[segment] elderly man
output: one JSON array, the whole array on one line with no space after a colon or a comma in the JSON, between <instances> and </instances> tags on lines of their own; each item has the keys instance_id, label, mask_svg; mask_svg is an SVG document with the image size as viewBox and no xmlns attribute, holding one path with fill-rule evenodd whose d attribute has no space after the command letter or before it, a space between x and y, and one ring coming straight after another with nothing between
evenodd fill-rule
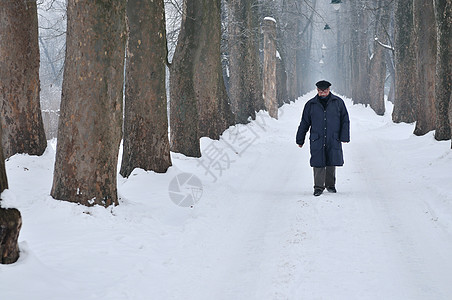
<instances>
[{"instance_id":1,"label":"elderly man","mask_svg":"<svg viewBox=\"0 0 452 300\"><path fill-rule=\"evenodd\" d=\"M307 102L304 107L301 121L296 136L296 142L300 148L303 146L306 134L310 129L310 154L311 152L310 164L313 168L314 178L314 196L320 196L326 187L328 192L336 193L336 187L335 166L342 166L344 162L341 142L346 143L350 141L350 126L348 113L344 101L340 98L330 92L331 83L323 80L316 83L318 94Z\"/></svg>"}]
</instances>

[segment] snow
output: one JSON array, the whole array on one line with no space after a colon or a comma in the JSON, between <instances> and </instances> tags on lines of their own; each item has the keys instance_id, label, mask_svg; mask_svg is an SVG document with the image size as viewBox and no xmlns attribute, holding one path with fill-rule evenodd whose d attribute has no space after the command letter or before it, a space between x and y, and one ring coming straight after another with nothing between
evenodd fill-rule
<instances>
[{"instance_id":1,"label":"snow","mask_svg":"<svg viewBox=\"0 0 452 300\"><path fill-rule=\"evenodd\" d=\"M276 23L276 20L272 17L265 17L264 20L270 21Z\"/></svg>"},{"instance_id":2,"label":"snow","mask_svg":"<svg viewBox=\"0 0 452 300\"><path fill-rule=\"evenodd\" d=\"M4 207L16 207L22 212L23 226L19 237L21 256L16 264L0 266L0 299L244 299L449 299L452 294L452 156L450 141L436 142L432 133L419 137L413 135L414 124L395 124L390 121L391 104L387 103L387 115L380 117L363 105L352 105L351 99L345 99L351 117L351 142L344 145L345 166L337 170L337 194L325 193L319 197L312 196L312 170L309 166L309 147L298 148L295 144L295 135L304 103L315 94L312 92L279 109L279 120L270 119L266 112L259 112L254 122L229 128L219 141L202 138L202 158L191 158L172 152L173 165L165 175L136 169L128 179L118 178L118 189L121 200L118 207L89 207L53 200L50 195L56 143L52 140L43 156L14 155L6 163L10 189L2 193ZM183 173L190 173L201 181L190 186L179 180L181 194L196 191L194 208L179 206L170 200L169 183Z\"/></svg>"}]
</instances>

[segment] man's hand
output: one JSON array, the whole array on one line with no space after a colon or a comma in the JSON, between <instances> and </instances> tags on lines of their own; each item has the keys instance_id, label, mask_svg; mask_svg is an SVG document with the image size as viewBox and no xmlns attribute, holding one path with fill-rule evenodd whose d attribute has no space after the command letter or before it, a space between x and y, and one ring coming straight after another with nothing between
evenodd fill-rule
<instances>
[{"instance_id":1,"label":"man's hand","mask_svg":"<svg viewBox=\"0 0 452 300\"><path fill-rule=\"evenodd\" d=\"M298 147L302 148L303 145L298 144Z\"/></svg>"}]
</instances>

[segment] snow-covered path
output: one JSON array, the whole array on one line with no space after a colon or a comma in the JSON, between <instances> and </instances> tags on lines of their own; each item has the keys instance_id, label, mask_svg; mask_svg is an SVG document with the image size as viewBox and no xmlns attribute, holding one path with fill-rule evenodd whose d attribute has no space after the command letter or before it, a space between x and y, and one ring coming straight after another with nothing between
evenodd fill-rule
<instances>
[{"instance_id":1,"label":"snow-covered path","mask_svg":"<svg viewBox=\"0 0 452 300\"><path fill-rule=\"evenodd\" d=\"M24 223L20 238L23 255L16 265L0 266L0 299L450 299L452 292L452 155L449 142L435 142L431 133L423 137L412 136L413 124L392 124L390 116L378 117L368 108L346 101L351 120L351 143L344 145L345 166L337 170L337 194L325 193L319 197L312 196L312 171L309 165L309 147L297 148L294 137L304 103L314 94L310 93L296 102L280 108L280 120L272 120L264 113L259 113L257 120L247 125L238 125L227 130L220 141L202 140L203 158L193 159L177 154L172 155L174 165L165 175L135 170L131 177L119 180L119 191L123 203L114 209L88 208L53 200L48 195L51 186L54 151L50 148L43 157L15 156L6 163L11 189L4 194L4 206L16 206L22 211ZM193 209L178 207L169 200L168 183L181 172L190 172L202 180L203 194Z\"/></svg>"}]
</instances>

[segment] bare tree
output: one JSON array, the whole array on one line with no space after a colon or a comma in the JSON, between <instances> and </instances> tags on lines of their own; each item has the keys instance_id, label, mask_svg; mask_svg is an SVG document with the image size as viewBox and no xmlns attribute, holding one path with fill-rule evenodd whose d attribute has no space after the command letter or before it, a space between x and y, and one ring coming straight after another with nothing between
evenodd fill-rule
<instances>
[{"instance_id":1,"label":"bare tree","mask_svg":"<svg viewBox=\"0 0 452 300\"><path fill-rule=\"evenodd\" d=\"M126 36L125 24L126 4L120 0L96 1L86 1L68 0L68 14L66 57L65 63L56 157L53 185L51 195L56 199L80 203L88 206L97 205L107 206L118 203L116 184L118 154L122 131L122 112L125 46Z\"/></svg>"},{"instance_id":2,"label":"bare tree","mask_svg":"<svg viewBox=\"0 0 452 300\"><path fill-rule=\"evenodd\" d=\"M42 114L45 132L47 139L57 138L59 112L64 63L66 28L66 0L40 0L38 3L38 22L40 53L40 85L41 89L40 93Z\"/></svg>"},{"instance_id":3,"label":"bare tree","mask_svg":"<svg viewBox=\"0 0 452 300\"><path fill-rule=\"evenodd\" d=\"M2 116L1 124L3 131L2 142L5 159L17 153L26 153L32 155L42 155L47 145L41 114L39 93L40 89L39 74L39 55L37 5L35 1L0 1L0 101L2 105Z\"/></svg>"},{"instance_id":4,"label":"bare tree","mask_svg":"<svg viewBox=\"0 0 452 300\"><path fill-rule=\"evenodd\" d=\"M167 56L166 42L165 13L163 0L154 1L142 0L129 0L127 4L127 15L129 30L127 53L125 101L124 135L123 142L123 154L120 174L125 177L129 176L134 168L141 168L145 170L151 170L161 173L165 172L171 164L169 144L165 79L165 68Z\"/></svg>"}]
</instances>

